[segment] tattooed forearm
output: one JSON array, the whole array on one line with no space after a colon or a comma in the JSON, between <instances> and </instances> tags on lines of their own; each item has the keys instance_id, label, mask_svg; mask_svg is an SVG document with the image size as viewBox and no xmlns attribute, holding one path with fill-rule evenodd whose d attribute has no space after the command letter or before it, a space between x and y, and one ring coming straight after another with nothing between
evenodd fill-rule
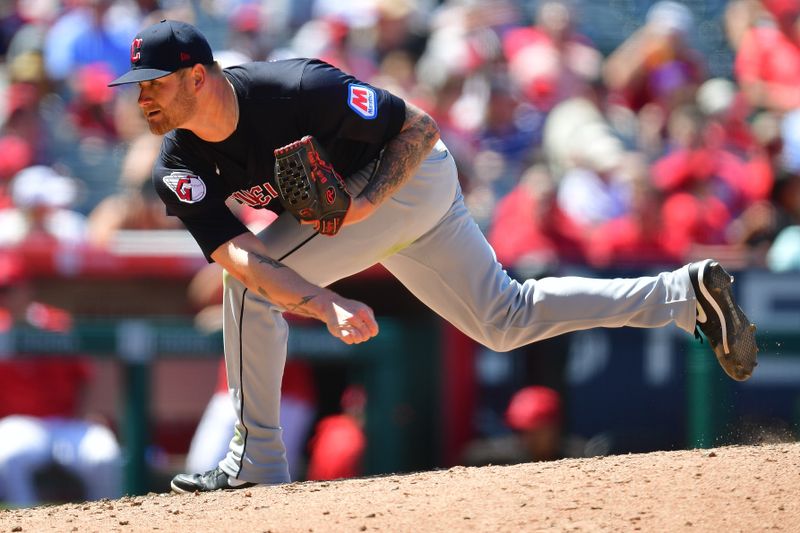
<instances>
[{"instance_id":1,"label":"tattooed forearm","mask_svg":"<svg viewBox=\"0 0 800 533\"><path fill-rule=\"evenodd\" d=\"M313 316L310 311L305 308L306 304L308 304L314 297L313 295L309 295L301 298L300 302L286 305L285 307L288 312L305 316Z\"/></svg>"},{"instance_id":2,"label":"tattooed forearm","mask_svg":"<svg viewBox=\"0 0 800 533\"><path fill-rule=\"evenodd\" d=\"M360 196L367 198L372 204L377 205L381 203L404 184L414 173L439 138L439 130L434 120L427 114L410 104L406 106L406 121L400 133L387 144L377 172L362 192Z\"/></svg>"},{"instance_id":3,"label":"tattooed forearm","mask_svg":"<svg viewBox=\"0 0 800 533\"><path fill-rule=\"evenodd\" d=\"M260 255L256 253L251 254L257 258L259 263L266 264L272 267L277 269L287 267L284 264L271 258Z\"/></svg>"},{"instance_id":4,"label":"tattooed forearm","mask_svg":"<svg viewBox=\"0 0 800 533\"><path fill-rule=\"evenodd\" d=\"M316 318L313 312L305 307L316 296L310 295L302 297L300 301L295 303L285 303L277 301L270 296L270 295L263 287L259 286L258 291L261 296L273 303L285 308L285 310L294 314L307 317Z\"/></svg>"}]
</instances>

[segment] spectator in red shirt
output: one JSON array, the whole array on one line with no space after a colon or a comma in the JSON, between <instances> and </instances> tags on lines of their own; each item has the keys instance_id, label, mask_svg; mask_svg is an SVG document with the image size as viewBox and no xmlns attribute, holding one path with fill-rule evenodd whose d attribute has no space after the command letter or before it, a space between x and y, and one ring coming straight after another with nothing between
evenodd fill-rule
<instances>
[{"instance_id":1,"label":"spectator in red shirt","mask_svg":"<svg viewBox=\"0 0 800 533\"><path fill-rule=\"evenodd\" d=\"M694 23L691 11L683 4L671 1L660 1L653 5L648 12L645 25L630 36L608 56L604 69L604 79L610 91L615 94L617 100L638 112L648 104L655 104L667 115L675 106L693 99L694 91L705 77L705 67L702 55L691 47L687 38Z\"/></svg>"},{"instance_id":2,"label":"spectator in red shirt","mask_svg":"<svg viewBox=\"0 0 800 533\"><path fill-rule=\"evenodd\" d=\"M68 113L71 124L81 138L92 137L98 137L105 140L114 141L118 137L114 120L112 104L114 95L112 90L108 85L114 78L113 74L108 66L103 63L96 63L83 66L69 78L73 88L73 97L68 106Z\"/></svg>"},{"instance_id":3,"label":"spectator in red shirt","mask_svg":"<svg viewBox=\"0 0 800 533\"><path fill-rule=\"evenodd\" d=\"M548 461L562 458L562 436L564 421L564 416L561 398L558 392L553 389L542 386L528 386L516 392L509 403L505 415L508 426L517 432L523 448L531 461Z\"/></svg>"},{"instance_id":4,"label":"spectator in red shirt","mask_svg":"<svg viewBox=\"0 0 800 533\"><path fill-rule=\"evenodd\" d=\"M21 138L14 135L5 135L0 138L0 170L0 210L13 206L10 183L13 177L19 172L32 164L34 151L30 144Z\"/></svg>"},{"instance_id":5,"label":"spectator in red shirt","mask_svg":"<svg viewBox=\"0 0 800 533\"><path fill-rule=\"evenodd\" d=\"M673 227L681 227L690 232L692 242L704 244L721 244L726 242L725 231L730 221L752 203L750 176L750 168L745 160L720 145L718 140L708 134L704 117L694 106L685 106L675 110L670 119L669 137L672 150L654 163L651 170L654 185L667 196L664 206L665 223Z\"/></svg>"},{"instance_id":6,"label":"spectator in red shirt","mask_svg":"<svg viewBox=\"0 0 800 533\"><path fill-rule=\"evenodd\" d=\"M582 230L557 205L555 197L555 187L549 174L543 165L534 165L526 171L518 185L498 203L488 236L500 262L510 268L531 274L535 272L552 272L560 262L582 262L584 258L584 247Z\"/></svg>"},{"instance_id":7,"label":"spectator in red shirt","mask_svg":"<svg viewBox=\"0 0 800 533\"><path fill-rule=\"evenodd\" d=\"M656 265L671 264L678 264L683 260L691 243L686 232L676 231L664 221L662 194L651 184L646 161L641 157L632 154L627 156L623 166L629 174L631 196L629 202L630 210L624 215L604 223L591 233L592 238L588 240L588 250L589 260L592 265L601 268L624 265L640 266L646 264Z\"/></svg>"},{"instance_id":8,"label":"spectator in red shirt","mask_svg":"<svg viewBox=\"0 0 800 533\"><path fill-rule=\"evenodd\" d=\"M723 78L713 78L704 82L698 89L696 96L697 107L709 121L708 127L719 143L742 155L750 154L757 146L757 140L748 121L749 116L752 110L737 86L733 81Z\"/></svg>"},{"instance_id":9,"label":"spectator in red shirt","mask_svg":"<svg viewBox=\"0 0 800 533\"><path fill-rule=\"evenodd\" d=\"M87 359L39 356L31 358L8 358L0 362L0 500L13 507L31 506L53 497L54 480L49 477L55 471L66 472L73 486L66 491L77 501L120 497L122 487L122 463L121 450L114 434L105 422L86 412L82 400L92 377L92 365ZM50 332L67 332L71 327L71 319L65 312L31 300L20 262L13 256L2 256L0 262L0 328L6 332L13 326L31 327ZM51 494L47 497L39 491L46 487ZM38 484L36 478L44 478Z\"/></svg>"},{"instance_id":10,"label":"spectator in red shirt","mask_svg":"<svg viewBox=\"0 0 800 533\"><path fill-rule=\"evenodd\" d=\"M527 98L541 111L548 111L559 102L583 93L588 84L599 76L602 60L601 54L587 37L578 33L575 28L575 14L567 2L559 0L548 0L540 4L535 25L507 31L503 37L503 49L510 73Z\"/></svg>"},{"instance_id":11,"label":"spectator in red shirt","mask_svg":"<svg viewBox=\"0 0 800 533\"><path fill-rule=\"evenodd\" d=\"M773 18L755 25L745 31L740 41L735 60L735 74L744 93L753 107L784 112L800 107L800 43L797 27L797 20L800 15L800 3L795 0L764 0L763 4Z\"/></svg>"},{"instance_id":12,"label":"spectator in red shirt","mask_svg":"<svg viewBox=\"0 0 800 533\"><path fill-rule=\"evenodd\" d=\"M362 386L351 385L343 392L341 402L343 413L325 417L317 425L309 443L310 454L307 475L307 480L329 480L355 477L363 473L363 458L366 448L366 438L363 428L366 403L366 393Z\"/></svg>"},{"instance_id":13,"label":"spectator in red shirt","mask_svg":"<svg viewBox=\"0 0 800 533\"><path fill-rule=\"evenodd\" d=\"M503 414L505 425L512 431L507 434L502 433L485 438L480 438L471 442L464 452L461 463L471 466L479 466L556 460L569 455L568 442L573 438L565 438L565 406L561 394L555 389L539 384L524 387L513 394Z\"/></svg>"},{"instance_id":14,"label":"spectator in red shirt","mask_svg":"<svg viewBox=\"0 0 800 533\"><path fill-rule=\"evenodd\" d=\"M704 135L706 144L731 153L741 159L746 167L735 187L740 191L742 203L733 214L736 218L727 226L725 239L728 244L743 246L754 252L751 256L755 259L759 250L764 254L775 233L774 207L769 198L773 189L775 171L780 168L784 144L780 129L780 121L776 113L768 111L759 112L754 119L748 121L752 108L732 81L716 78L703 83L697 95L698 106L705 118L706 123Z\"/></svg>"}]
</instances>

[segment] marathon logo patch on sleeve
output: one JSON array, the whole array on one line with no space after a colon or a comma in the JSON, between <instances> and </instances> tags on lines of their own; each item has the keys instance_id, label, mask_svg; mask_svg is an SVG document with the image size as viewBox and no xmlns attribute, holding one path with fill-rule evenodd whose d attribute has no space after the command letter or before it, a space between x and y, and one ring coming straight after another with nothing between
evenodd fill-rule
<instances>
[{"instance_id":1,"label":"marathon logo patch on sleeve","mask_svg":"<svg viewBox=\"0 0 800 533\"><path fill-rule=\"evenodd\" d=\"M368 86L356 84L350 84L348 95L348 106L365 119L374 119L377 115L377 101L375 90Z\"/></svg>"},{"instance_id":2,"label":"marathon logo patch on sleeve","mask_svg":"<svg viewBox=\"0 0 800 533\"><path fill-rule=\"evenodd\" d=\"M206 185L198 176L192 175L185 172L172 172L171 174L162 178L167 187L173 191L181 202L188 203L195 203L200 201L206 196Z\"/></svg>"}]
</instances>

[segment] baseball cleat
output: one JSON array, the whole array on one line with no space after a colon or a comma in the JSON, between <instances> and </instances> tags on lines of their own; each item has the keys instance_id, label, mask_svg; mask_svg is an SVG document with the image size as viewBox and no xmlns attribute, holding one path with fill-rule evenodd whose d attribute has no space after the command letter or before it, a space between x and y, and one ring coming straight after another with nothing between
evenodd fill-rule
<instances>
[{"instance_id":1,"label":"baseball cleat","mask_svg":"<svg viewBox=\"0 0 800 533\"><path fill-rule=\"evenodd\" d=\"M756 326L751 323L740 307L735 302L731 288L733 277L717 262L711 259L689 264L689 273L697 300L697 321L694 335L702 341L698 329L702 331L712 348L718 361L726 373L734 380L743 381L750 377L757 363L757 347L755 337Z\"/></svg>"},{"instance_id":2,"label":"baseball cleat","mask_svg":"<svg viewBox=\"0 0 800 533\"><path fill-rule=\"evenodd\" d=\"M255 486L257 483L245 482L238 480L232 479L220 468L218 467L202 474L179 474L174 477L171 482L171 488L173 492L178 493L208 492L209 491L246 488Z\"/></svg>"}]
</instances>

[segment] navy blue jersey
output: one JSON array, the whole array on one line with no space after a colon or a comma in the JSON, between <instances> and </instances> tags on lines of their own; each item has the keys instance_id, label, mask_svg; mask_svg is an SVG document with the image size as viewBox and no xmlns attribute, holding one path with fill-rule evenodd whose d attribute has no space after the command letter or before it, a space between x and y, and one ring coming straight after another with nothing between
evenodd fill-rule
<instances>
[{"instance_id":1,"label":"navy blue jersey","mask_svg":"<svg viewBox=\"0 0 800 533\"><path fill-rule=\"evenodd\" d=\"M282 210L274 180L274 150L307 135L314 135L327 153L335 169L345 177L359 170L378 157L385 144L399 132L405 119L405 104L401 99L384 90L370 86L326 63L313 59L292 59L272 62L255 62L228 68L223 71L237 92L240 111L237 128L230 137L220 142L203 141L188 130L176 129L165 135L160 155L153 169L153 183L169 214L180 218L196 240L207 257L222 244L248 230L224 203L229 198L255 208L267 208L279 214Z\"/></svg>"}]
</instances>

